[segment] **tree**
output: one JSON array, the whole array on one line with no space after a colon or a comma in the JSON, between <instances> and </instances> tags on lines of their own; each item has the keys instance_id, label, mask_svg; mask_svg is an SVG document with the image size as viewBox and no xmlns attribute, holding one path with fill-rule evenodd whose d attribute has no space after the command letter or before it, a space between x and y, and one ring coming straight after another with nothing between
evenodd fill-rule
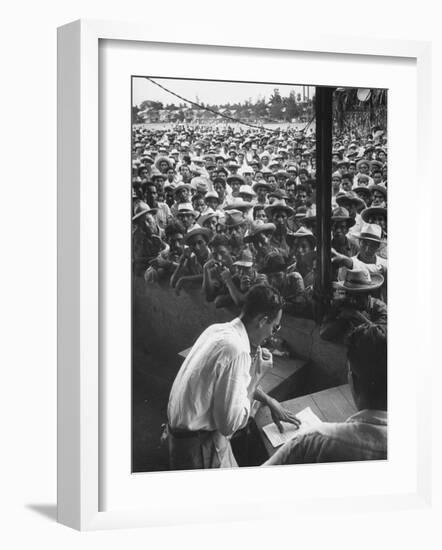
<instances>
[{"instance_id":1,"label":"tree","mask_svg":"<svg viewBox=\"0 0 442 550\"><path fill-rule=\"evenodd\" d=\"M282 99L278 89L274 89L274 92L270 98L269 102L270 106L270 110L269 113L271 118L280 120L283 116L282 108L283 106Z\"/></svg>"}]
</instances>

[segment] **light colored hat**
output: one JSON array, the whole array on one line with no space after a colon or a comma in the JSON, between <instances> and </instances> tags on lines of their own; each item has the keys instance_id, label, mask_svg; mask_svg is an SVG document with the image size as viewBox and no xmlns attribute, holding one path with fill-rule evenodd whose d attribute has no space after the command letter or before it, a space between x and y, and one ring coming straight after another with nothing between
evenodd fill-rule
<instances>
[{"instance_id":1,"label":"light colored hat","mask_svg":"<svg viewBox=\"0 0 442 550\"><path fill-rule=\"evenodd\" d=\"M246 219L245 219L242 211L235 209L229 210L231 211L225 212L224 226L229 227L236 227L242 225L246 222Z\"/></svg>"},{"instance_id":2,"label":"light colored hat","mask_svg":"<svg viewBox=\"0 0 442 550\"><path fill-rule=\"evenodd\" d=\"M157 209L152 208L146 203L142 201L140 201L136 206L134 210L134 214L132 218L132 222L133 221L144 215L149 213L153 215L157 213Z\"/></svg>"},{"instance_id":3,"label":"light colored hat","mask_svg":"<svg viewBox=\"0 0 442 550\"><path fill-rule=\"evenodd\" d=\"M221 214L221 213L210 208L209 208L198 218L198 222L203 228L205 224L205 223L211 219L214 218L219 218Z\"/></svg>"},{"instance_id":4,"label":"light colored hat","mask_svg":"<svg viewBox=\"0 0 442 550\"><path fill-rule=\"evenodd\" d=\"M248 248L246 248L241 252L239 260L236 261L232 264L235 265L245 267L252 267L253 265L253 256L251 252Z\"/></svg>"},{"instance_id":5,"label":"light colored hat","mask_svg":"<svg viewBox=\"0 0 442 550\"><path fill-rule=\"evenodd\" d=\"M190 203L180 203L177 208L178 212L177 213L178 216L182 214L192 214L195 218L199 216L201 214L200 213L194 210L192 204Z\"/></svg>"},{"instance_id":6,"label":"light colored hat","mask_svg":"<svg viewBox=\"0 0 442 550\"><path fill-rule=\"evenodd\" d=\"M251 242L257 234L264 232L272 232L272 233L276 230L276 226L272 223L265 223L261 221L254 221L251 226L249 230L246 234L244 238L245 242Z\"/></svg>"},{"instance_id":7,"label":"light colored hat","mask_svg":"<svg viewBox=\"0 0 442 550\"><path fill-rule=\"evenodd\" d=\"M253 183L252 188L255 193L256 193L257 188L262 187L264 187L268 190L266 191L270 191L272 190L272 186L264 180L263 180Z\"/></svg>"},{"instance_id":8,"label":"light colored hat","mask_svg":"<svg viewBox=\"0 0 442 550\"><path fill-rule=\"evenodd\" d=\"M294 214L294 209L287 205L285 200L283 199L277 199L270 205L265 208L265 212L268 217L271 218L275 210L282 210L286 212L288 216L290 216Z\"/></svg>"},{"instance_id":9,"label":"light colored hat","mask_svg":"<svg viewBox=\"0 0 442 550\"><path fill-rule=\"evenodd\" d=\"M381 244L382 236L382 229L380 225L367 223L363 225L359 234L355 235L358 238L362 240L370 240Z\"/></svg>"},{"instance_id":10,"label":"light colored hat","mask_svg":"<svg viewBox=\"0 0 442 550\"><path fill-rule=\"evenodd\" d=\"M332 213L331 220L335 222L342 221L348 222L347 223L347 227L352 227L356 222L354 218L351 218L347 209L339 206L333 210Z\"/></svg>"},{"instance_id":11,"label":"light colored hat","mask_svg":"<svg viewBox=\"0 0 442 550\"><path fill-rule=\"evenodd\" d=\"M256 196L256 195L251 186L249 185L241 185L239 191L240 196L242 194L252 197L252 198Z\"/></svg>"},{"instance_id":12,"label":"light colored hat","mask_svg":"<svg viewBox=\"0 0 442 550\"><path fill-rule=\"evenodd\" d=\"M218 204L220 201L219 196L217 192L215 191L208 191L205 195L204 200L205 198L205 201L210 198L214 198L218 200Z\"/></svg>"},{"instance_id":13,"label":"light colored hat","mask_svg":"<svg viewBox=\"0 0 442 550\"><path fill-rule=\"evenodd\" d=\"M306 238L311 244L313 249L316 245L316 239L314 235L310 230L303 226L301 226L296 232L292 233L287 233L286 238L287 242L294 241L301 238Z\"/></svg>"},{"instance_id":14,"label":"light colored hat","mask_svg":"<svg viewBox=\"0 0 442 550\"><path fill-rule=\"evenodd\" d=\"M337 285L349 292L368 292L379 288L384 283L384 277L380 274L372 273L371 275L367 268L357 268L359 269L347 270L346 273L346 277L344 281L339 281Z\"/></svg>"},{"instance_id":15,"label":"light colored hat","mask_svg":"<svg viewBox=\"0 0 442 550\"><path fill-rule=\"evenodd\" d=\"M161 162L165 162L167 163L169 168L173 168L173 162L168 157L164 156L159 156L155 161L155 166L159 171L159 167Z\"/></svg>"},{"instance_id":16,"label":"light colored hat","mask_svg":"<svg viewBox=\"0 0 442 550\"><path fill-rule=\"evenodd\" d=\"M226 211L237 210L245 212L249 210L254 206L251 202L247 202L240 198L234 198L234 200L229 204L224 207L225 212Z\"/></svg>"},{"instance_id":17,"label":"light colored hat","mask_svg":"<svg viewBox=\"0 0 442 550\"><path fill-rule=\"evenodd\" d=\"M185 189L189 190L190 191L192 190L192 186L189 184L183 183L179 183L175 188L175 194L179 192L180 190Z\"/></svg>"}]
</instances>

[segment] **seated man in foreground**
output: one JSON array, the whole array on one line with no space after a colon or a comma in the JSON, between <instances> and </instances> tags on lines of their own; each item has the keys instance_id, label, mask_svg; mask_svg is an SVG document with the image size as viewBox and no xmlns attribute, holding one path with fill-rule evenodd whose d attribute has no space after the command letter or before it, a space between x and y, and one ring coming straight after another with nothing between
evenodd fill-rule
<instances>
[{"instance_id":1,"label":"seated man in foreground","mask_svg":"<svg viewBox=\"0 0 442 550\"><path fill-rule=\"evenodd\" d=\"M367 323L357 327L350 336L348 342L348 380L358 412L344 422L338 423L323 423L314 429L300 434L282 446L264 465L312 463L387 459L387 333L386 326Z\"/></svg>"},{"instance_id":2,"label":"seated man in foreground","mask_svg":"<svg viewBox=\"0 0 442 550\"><path fill-rule=\"evenodd\" d=\"M246 426L251 414L253 401L257 400L269 406L273 420L282 429L281 420L297 425L301 424L295 415L286 410L274 399L268 396L259 386L260 380L272 365L270 352L260 347L263 342L279 330L282 315L283 301L278 291L265 284L252 287L247 294L240 316L230 322L211 325L198 338L180 369L172 387L168 405L168 437L170 466L172 470L183 469L237 467L230 443L231 436Z\"/></svg>"}]
</instances>

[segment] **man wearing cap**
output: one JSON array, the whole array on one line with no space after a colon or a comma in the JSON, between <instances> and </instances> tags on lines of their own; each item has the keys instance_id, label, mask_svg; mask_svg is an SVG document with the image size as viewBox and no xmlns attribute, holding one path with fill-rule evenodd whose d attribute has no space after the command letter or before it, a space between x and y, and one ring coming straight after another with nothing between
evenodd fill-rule
<instances>
[{"instance_id":1,"label":"man wearing cap","mask_svg":"<svg viewBox=\"0 0 442 550\"><path fill-rule=\"evenodd\" d=\"M170 280L170 285L175 288L177 295L184 286L195 288L202 285L203 277L203 269L204 265L208 260L210 256L210 251L208 247L208 243L210 239L210 233L208 229L196 225L184 235L184 241L187 246L184 250L176 268Z\"/></svg>"},{"instance_id":2,"label":"man wearing cap","mask_svg":"<svg viewBox=\"0 0 442 550\"><path fill-rule=\"evenodd\" d=\"M258 271L263 267L266 256L271 252L277 252L277 249L271 244L272 236L276 229L276 226L272 223L264 223L260 221L255 221L246 234L244 239L246 243L251 243L252 251L254 254L254 262Z\"/></svg>"},{"instance_id":3,"label":"man wearing cap","mask_svg":"<svg viewBox=\"0 0 442 550\"><path fill-rule=\"evenodd\" d=\"M266 395L259 385L261 379L272 365L271 353L260 347L263 342L279 330L282 314L282 298L276 290L266 285L256 285L248 293L239 316L232 321L209 326L196 341L183 363L173 384L168 402L168 437L170 466L171 470L184 469L217 468L237 466L230 443L232 435L246 426L249 420L253 401L257 400L268 406L274 421L282 429L281 420L300 425L294 414L288 412L274 399Z\"/></svg>"},{"instance_id":4,"label":"man wearing cap","mask_svg":"<svg viewBox=\"0 0 442 550\"><path fill-rule=\"evenodd\" d=\"M152 208L157 210L155 216L157 221L160 228L164 229L171 218L172 215L169 207L166 203L158 201L158 189L156 185L152 182L148 182L146 185L146 190L145 195L147 204Z\"/></svg>"},{"instance_id":5,"label":"man wearing cap","mask_svg":"<svg viewBox=\"0 0 442 550\"><path fill-rule=\"evenodd\" d=\"M370 322L358 326L349 337L347 345L347 376L353 399L358 411L344 422L334 423L325 422L301 434L282 446L264 465L270 465L375 460L385 460L387 455L387 332L385 324L375 324Z\"/></svg>"},{"instance_id":6,"label":"man wearing cap","mask_svg":"<svg viewBox=\"0 0 442 550\"><path fill-rule=\"evenodd\" d=\"M361 231L357 236L359 241L360 250L358 254L350 258L332 249L332 262L335 266L340 267L338 274L338 280L342 281L346 279L346 274L348 270L360 270L367 269L370 275L382 275L382 283L387 275L387 261L378 255L379 250L382 242L382 229L379 225L373 224L363 224ZM381 284L376 294L382 298L386 303L386 286Z\"/></svg>"},{"instance_id":7,"label":"man wearing cap","mask_svg":"<svg viewBox=\"0 0 442 550\"><path fill-rule=\"evenodd\" d=\"M275 226L275 230L272 236L271 244L284 256L288 258L289 250L289 246L286 239L287 233L287 221L288 217L294 215L294 211L291 207L287 206L284 199L277 199L270 205L266 207L265 212L267 217Z\"/></svg>"},{"instance_id":8,"label":"man wearing cap","mask_svg":"<svg viewBox=\"0 0 442 550\"><path fill-rule=\"evenodd\" d=\"M344 208L339 206L333 210L331 219L332 225L332 238L331 247L339 253L349 257L355 256L359 251L359 247L354 241L350 241L347 237L347 234L350 228L354 226L355 220L351 218L348 211Z\"/></svg>"},{"instance_id":9,"label":"man wearing cap","mask_svg":"<svg viewBox=\"0 0 442 550\"><path fill-rule=\"evenodd\" d=\"M236 260L240 255L245 245L244 242L244 237L247 226L247 221L242 212L236 209L232 209L225 212L224 224L227 236L229 240L229 245L232 257Z\"/></svg>"},{"instance_id":10,"label":"man wearing cap","mask_svg":"<svg viewBox=\"0 0 442 550\"><path fill-rule=\"evenodd\" d=\"M345 270L345 279L336 284L336 288L345 291L345 298L340 296L335 299L328 313L321 326L320 335L323 339L332 341L343 342L355 327L368 322L387 325L387 307L384 302L371 295L382 286L384 279L380 273L370 273L366 266L359 265L355 268Z\"/></svg>"},{"instance_id":11,"label":"man wearing cap","mask_svg":"<svg viewBox=\"0 0 442 550\"><path fill-rule=\"evenodd\" d=\"M165 229L165 241L168 247L162 250L155 259L150 262L150 266L146 271L144 277L146 282L153 283L168 281L177 267L184 250L184 241L185 229L177 220L171 220L167 225Z\"/></svg>"},{"instance_id":12,"label":"man wearing cap","mask_svg":"<svg viewBox=\"0 0 442 550\"><path fill-rule=\"evenodd\" d=\"M150 261L154 259L165 246L161 238L161 233L156 222L155 217L156 210L150 208L148 204L140 201L135 208L134 214L132 218L132 221L135 228L132 234L133 246L133 253L132 251L134 275L143 275L148 267Z\"/></svg>"}]
</instances>

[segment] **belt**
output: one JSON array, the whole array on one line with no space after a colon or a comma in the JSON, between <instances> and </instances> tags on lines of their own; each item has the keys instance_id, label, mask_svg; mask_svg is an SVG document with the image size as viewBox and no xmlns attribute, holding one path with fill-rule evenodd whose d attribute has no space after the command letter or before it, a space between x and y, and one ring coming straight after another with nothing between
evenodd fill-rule
<instances>
[{"instance_id":1,"label":"belt","mask_svg":"<svg viewBox=\"0 0 442 550\"><path fill-rule=\"evenodd\" d=\"M201 435L205 435L214 433L214 431L202 430L198 430L194 431L180 428L173 428L168 424L168 432L178 439L187 439L200 437Z\"/></svg>"}]
</instances>

